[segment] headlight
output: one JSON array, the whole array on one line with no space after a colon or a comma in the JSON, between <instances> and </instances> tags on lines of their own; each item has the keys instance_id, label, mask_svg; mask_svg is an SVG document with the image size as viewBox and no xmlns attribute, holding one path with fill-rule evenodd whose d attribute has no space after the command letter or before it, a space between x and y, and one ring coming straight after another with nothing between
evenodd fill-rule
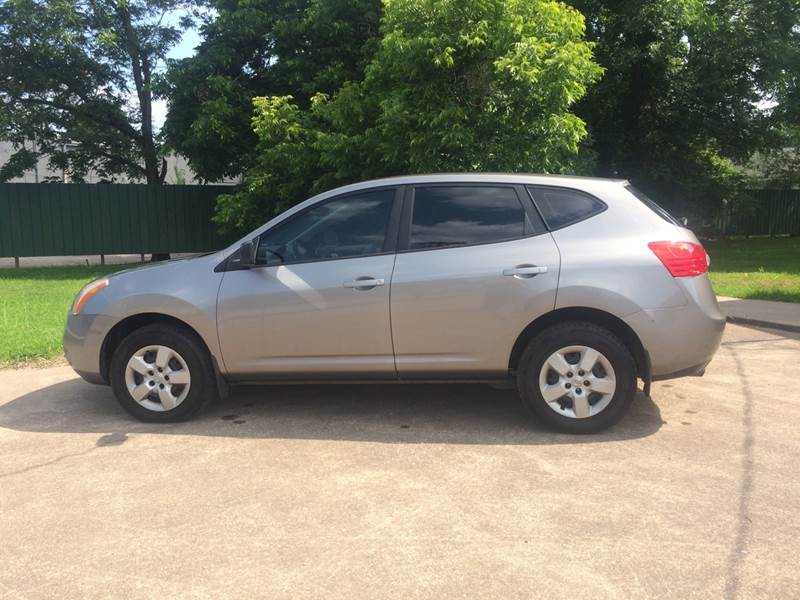
<instances>
[{"instance_id":1,"label":"headlight","mask_svg":"<svg viewBox=\"0 0 800 600\"><path fill-rule=\"evenodd\" d=\"M109 285L109 279L100 279L92 282L83 287L76 297L72 309L72 315L78 315L84 305L90 298L104 289Z\"/></svg>"}]
</instances>

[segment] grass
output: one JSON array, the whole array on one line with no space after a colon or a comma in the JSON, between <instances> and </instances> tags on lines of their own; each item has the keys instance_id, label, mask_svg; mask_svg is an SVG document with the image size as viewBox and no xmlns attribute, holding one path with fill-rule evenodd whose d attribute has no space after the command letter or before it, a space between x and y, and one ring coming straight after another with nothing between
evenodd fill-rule
<instances>
[{"instance_id":1,"label":"grass","mask_svg":"<svg viewBox=\"0 0 800 600\"><path fill-rule=\"evenodd\" d=\"M67 314L75 296L82 286L91 280L131 265L100 266L52 267L42 268L0 269L0 366L9 366L26 362L43 361L54 358L62 352L62 337Z\"/></svg>"},{"instance_id":2,"label":"grass","mask_svg":"<svg viewBox=\"0 0 800 600\"><path fill-rule=\"evenodd\" d=\"M789 302L800 302L800 237L791 238L762 238L704 241L703 244L711 258L710 276L715 291L719 295L751 299L758 299Z\"/></svg>"}]
</instances>

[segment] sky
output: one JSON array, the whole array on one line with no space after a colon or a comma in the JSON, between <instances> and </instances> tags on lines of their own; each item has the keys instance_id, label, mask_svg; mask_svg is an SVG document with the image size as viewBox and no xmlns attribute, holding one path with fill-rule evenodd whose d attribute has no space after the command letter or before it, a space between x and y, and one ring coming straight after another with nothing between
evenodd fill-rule
<instances>
[{"instance_id":1,"label":"sky","mask_svg":"<svg viewBox=\"0 0 800 600\"><path fill-rule=\"evenodd\" d=\"M199 33L196 29L187 29L183 34L181 41L168 53L167 57L171 59L179 59L194 55L196 46L200 44L201 40ZM160 129L164 122L167 110L166 100L154 100L152 105L153 119L153 124L156 129ZM179 15L177 14L173 18L177 24Z\"/></svg>"}]
</instances>

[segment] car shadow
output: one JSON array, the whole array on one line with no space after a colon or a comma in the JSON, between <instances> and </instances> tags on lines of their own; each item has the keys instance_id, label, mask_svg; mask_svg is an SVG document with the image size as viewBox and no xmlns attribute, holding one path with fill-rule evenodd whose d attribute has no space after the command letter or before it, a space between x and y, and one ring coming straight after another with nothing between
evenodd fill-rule
<instances>
[{"instance_id":1,"label":"car shadow","mask_svg":"<svg viewBox=\"0 0 800 600\"><path fill-rule=\"evenodd\" d=\"M18 431L103 434L97 439L97 446L121 445L129 434L201 435L238 438L332 440L409 444L426 443L519 445L593 443L640 438L656 433L663 423L659 409L653 401L639 392L629 412L618 425L600 434L588 436L578 436L553 433L529 417L521 405L515 391L494 389L485 385L447 384L425 385L281 385L237 388L230 397L216 403L189 422L173 424L149 424L136 421L121 409L107 387L90 385L79 379L71 379L20 396L0 406L0 427Z\"/></svg>"}]
</instances>

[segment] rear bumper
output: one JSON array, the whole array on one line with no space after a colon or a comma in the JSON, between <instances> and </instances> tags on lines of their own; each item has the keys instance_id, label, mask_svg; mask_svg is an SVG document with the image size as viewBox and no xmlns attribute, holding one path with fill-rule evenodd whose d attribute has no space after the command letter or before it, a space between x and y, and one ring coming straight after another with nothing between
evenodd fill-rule
<instances>
[{"instance_id":1,"label":"rear bumper","mask_svg":"<svg viewBox=\"0 0 800 600\"><path fill-rule=\"evenodd\" d=\"M66 359L79 376L91 383L108 384L101 375L100 362L100 355L104 339L113 325L113 320L109 317L102 315L75 315L69 314L63 338L63 343Z\"/></svg>"},{"instance_id":2,"label":"rear bumper","mask_svg":"<svg viewBox=\"0 0 800 600\"><path fill-rule=\"evenodd\" d=\"M684 377L695 376L702 376L708 363L704 363L702 364L696 365L676 372L659 375L652 378L653 381L660 381Z\"/></svg>"},{"instance_id":3,"label":"rear bumper","mask_svg":"<svg viewBox=\"0 0 800 600\"><path fill-rule=\"evenodd\" d=\"M700 374L712 359L721 342L726 322L725 317L720 313L714 293L706 275L696 277L676 279L687 297L687 304L680 307L640 311L629 316L624 319L638 335L644 347L650 353L652 379L656 380Z\"/></svg>"}]
</instances>

